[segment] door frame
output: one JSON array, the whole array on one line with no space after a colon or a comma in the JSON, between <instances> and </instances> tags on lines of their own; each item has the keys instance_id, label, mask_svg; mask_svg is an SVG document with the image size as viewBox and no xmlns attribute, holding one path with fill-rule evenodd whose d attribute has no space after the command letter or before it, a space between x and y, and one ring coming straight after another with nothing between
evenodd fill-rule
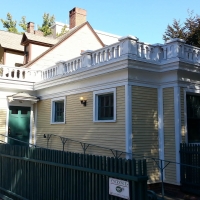
<instances>
[{"instance_id":1,"label":"door frame","mask_svg":"<svg viewBox=\"0 0 200 200\"><path fill-rule=\"evenodd\" d=\"M33 104L29 101L24 101L21 103L17 100L14 101L9 103L8 101L7 104L7 111L6 126L6 133L5 142L8 143L8 133L9 117L9 106L13 106L26 107L30 107L30 112L31 110L30 117L30 128L29 139L29 143L32 143L32 127L33 123L32 125L33 121ZM35 140L33 140L34 142L35 144ZM30 147L33 145L29 145Z\"/></svg>"}]
</instances>

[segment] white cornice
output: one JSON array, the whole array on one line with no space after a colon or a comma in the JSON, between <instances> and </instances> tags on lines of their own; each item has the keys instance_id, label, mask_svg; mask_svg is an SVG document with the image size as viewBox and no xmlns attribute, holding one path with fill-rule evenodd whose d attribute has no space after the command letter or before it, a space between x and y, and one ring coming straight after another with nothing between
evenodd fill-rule
<instances>
[{"instance_id":1,"label":"white cornice","mask_svg":"<svg viewBox=\"0 0 200 200\"><path fill-rule=\"evenodd\" d=\"M11 80L1 79L0 77L0 88L10 88L14 89L27 90L33 90L33 84L32 82L20 81L15 80Z\"/></svg>"},{"instance_id":2,"label":"white cornice","mask_svg":"<svg viewBox=\"0 0 200 200\"><path fill-rule=\"evenodd\" d=\"M70 90L63 91L61 92L57 92L45 95L43 95L39 96L41 100L52 98L56 98L57 97L70 95L75 94L87 92L105 89L113 87L117 87L125 85L128 82L125 80L119 80L121 81L110 82L102 84L98 84L91 86L79 88L74 89Z\"/></svg>"}]
</instances>

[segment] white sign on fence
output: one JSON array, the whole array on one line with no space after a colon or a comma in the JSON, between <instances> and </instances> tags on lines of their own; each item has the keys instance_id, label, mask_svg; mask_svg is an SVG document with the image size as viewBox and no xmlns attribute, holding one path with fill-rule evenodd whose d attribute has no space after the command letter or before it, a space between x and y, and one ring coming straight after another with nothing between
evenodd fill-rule
<instances>
[{"instance_id":1,"label":"white sign on fence","mask_svg":"<svg viewBox=\"0 0 200 200\"><path fill-rule=\"evenodd\" d=\"M109 194L112 195L126 199L130 200L128 199L130 199L129 194L129 182L127 181L111 178L109 178Z\"/></svg>"}]
</instances>

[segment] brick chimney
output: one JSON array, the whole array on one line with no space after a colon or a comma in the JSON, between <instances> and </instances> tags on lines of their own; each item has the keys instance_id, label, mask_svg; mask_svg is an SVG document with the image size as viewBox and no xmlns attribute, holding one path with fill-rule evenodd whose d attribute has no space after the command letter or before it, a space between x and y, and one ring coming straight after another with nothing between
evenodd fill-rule
<instances>
[{"instance_id":1,"label":"brick chimney","mask_svg":"<svg viewBox=\"0 0 200 200\"><path fill-rule=\"evenodd\" d=\"M33 33L34 35L34 23L33 22L29 22L28 24L27 22L27 32L29 33Z\"/></svg>"},{"instance_id":2,"label":"brick chimney","mask_svg":"<svg viewBox=\"0 0 200 200\"><path fill-rule=\"evenodd\" d=\"M70 27L69 27L70 29L83 23L86 22L86 17L87 13L86 10L79 8L76 7L74 8L70 11L69 10L69 15Z\"/></svg>"}]
</instances>

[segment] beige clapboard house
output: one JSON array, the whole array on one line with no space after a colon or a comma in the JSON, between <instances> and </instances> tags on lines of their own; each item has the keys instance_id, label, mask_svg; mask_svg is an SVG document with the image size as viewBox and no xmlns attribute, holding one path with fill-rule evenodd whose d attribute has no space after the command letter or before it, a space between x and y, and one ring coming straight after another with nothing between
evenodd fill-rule
<instances>
[{"instance_id":1,"label":"beige clapboard house","mask_svg":"<svg viewBox=\"0 0 200 200\"><path fill-rule=\"evenodd\" d=\"M149 183L160 182L160 172L152 158L180 162L179 148L181 143L199 143L200 139L193 129L198 130L199 109L200 105L199 88L200 78L199 73L200 49L185 44L184 40L174 39L163 44L150 45L139 41L139 39L133 36L120 37L99 31L95 31L86 20L77 20L87 12L75 7L70 13L71 26L68 32L60 38L53 39L48 38L44 39L42 44L44 51L37 55L33 52L42 39L25 32L20 43L24 46L27 57L23 67L17 68L0 64L0 126L1 142L13 142L7 138L10 136L46 148L47 140L44 135L52 134L78 141L124 152L121 156L141 158L145 157L148 162L148 169ZM180 185L180 165L171 164L164 170L164 181L171 184ZM59 137L51 136L48 143L49 148L62 150L63 146ZM111 151L96 147L88 147L87 153L112 156ZM83 152L81 145L69 141L65 147L65 151ZM22 124L23 128L19 129L18 123Z\"/></svg>"}]
</instances>

